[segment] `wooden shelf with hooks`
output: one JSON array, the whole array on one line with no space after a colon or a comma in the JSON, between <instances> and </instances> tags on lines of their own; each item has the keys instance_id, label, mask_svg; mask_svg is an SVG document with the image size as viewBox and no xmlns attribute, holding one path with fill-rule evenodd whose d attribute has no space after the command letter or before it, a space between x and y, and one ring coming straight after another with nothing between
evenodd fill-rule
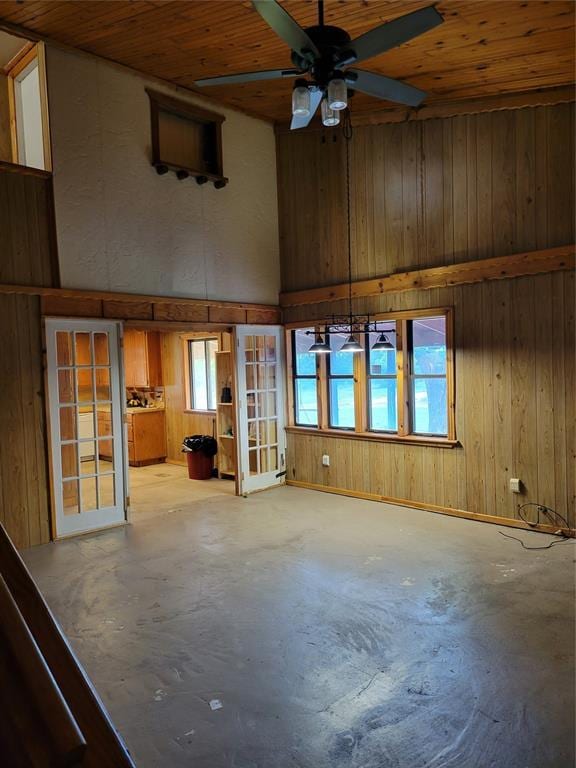
<instances>
[{"instance_id":1,"label":"wooden shelf with hooks","mask_svg":"<svg viewBox=\"0 0 576 768\"><path fill-rule=\"evenodd\" d=\"M150 100L151 116L152 164L160 176L172 171L180 181L193 177L200 186L211 181L218 190L228 184L228 178L223 175L221 126L226 117L150 89L146 89Z\"/></svg>"}]
</instances>

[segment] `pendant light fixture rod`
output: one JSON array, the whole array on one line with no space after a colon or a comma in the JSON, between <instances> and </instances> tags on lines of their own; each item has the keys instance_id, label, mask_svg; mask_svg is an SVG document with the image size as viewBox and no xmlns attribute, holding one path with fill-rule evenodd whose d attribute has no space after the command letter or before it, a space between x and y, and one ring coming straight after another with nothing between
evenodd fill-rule
<instances>
[{"instance_id":1,"label":"pendant light fixture rod","mask_svg":"<svg viewBox=\"0 0 576 768\"><path fill-rule=\"evenodd\" d=\"M350 141L352 137L352 129L349 112L345 112L343 123L343 134L346 144L346 184L347 206L347 237L348 259L348 275L350 330L352 334L353 317L352 306L352 265L351 242L351 219L350 210L351 206L350 193Z\"/></svg>"},{"instance_id":2,"label":"pendant light fixture rod","mask_svg":"<svg viewBox=\"0 0 576 768\"><path fill-rule=\"evenodd\" d=\"M324 0L318 0L318 22L319 26L325 25L324 24Z\"/></svg>"}]
</instances>

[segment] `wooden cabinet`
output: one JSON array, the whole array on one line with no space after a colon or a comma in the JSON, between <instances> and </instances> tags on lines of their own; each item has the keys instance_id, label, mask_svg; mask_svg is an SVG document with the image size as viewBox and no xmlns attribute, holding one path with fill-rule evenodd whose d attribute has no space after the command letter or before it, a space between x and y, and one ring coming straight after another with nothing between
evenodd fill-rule
<instances>
[{"instance_id":1,"label":"wooden cabinet","mask_svg":"<svg viewBox=\"0 0 576 768\"><path fill-rule=\"evenodd\" d=\"M144 410L137 412L129 412L127 418L128 450L129 462L130 466L141 466L147 464L161 463L165 461L167 453L165 421L165 411Z\"/></svg>"},{"instance_id":2,"label":"wooden cabinet","mask_svg":"<svg viewBox=\"0 0 576 768\"><path fill-rule=\"evenodd\" d=\"M124 356L125 384L127 388L153 388L162 386L161 346L159 333L130 329L126 329L124 333Z\"/></svg>"},{"instance_id":3,"label":"wooden cabinet","mask_svg":"<svg viewBox=\"0 0 576 768\"><path fill-rule=\"evenodd\" d=\"M129 463L132 467L165 462L167 454L165 415L164 410L142 409L138 411L127 411L127 439ZM99 434L111 435L110 412L98 411ZM112 440L99 441L99 455L101 459L112 460Z\"/></svg>"}]
</instances>

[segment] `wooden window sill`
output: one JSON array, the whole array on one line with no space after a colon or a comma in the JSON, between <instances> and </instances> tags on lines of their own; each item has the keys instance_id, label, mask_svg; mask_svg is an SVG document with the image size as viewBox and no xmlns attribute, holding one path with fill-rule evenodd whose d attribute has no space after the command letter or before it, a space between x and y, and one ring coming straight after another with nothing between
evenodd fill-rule
<instances>
[{"instance_id":1,"label":"wooden window sill","mask_svg":"<svg viewBox=\"0 0 576 768\"><path fill-rule=\"evenodd\" d=\"M453 448L459 446L459 440L444 437L432 437L417 435L410 435L402 436L395 434L388 434L372 432L357 432L345 430L331 429L321 429L310 427L286 426L286 432L295 434L312 435L322 437L341 438L345 439L362 440L374 442L385 442L445 448Z\"/></svg>"},{"instance_id":2,"label":"wooden window sill","mask_svg":"<svg viewBox=\"0 0 576 768\"><path fill-rule=\"evenodd\" d=\"M184 409L184 413L192 415L216 416L216 410L210 410L190 409Z\"/></svg>"}]
</instances>

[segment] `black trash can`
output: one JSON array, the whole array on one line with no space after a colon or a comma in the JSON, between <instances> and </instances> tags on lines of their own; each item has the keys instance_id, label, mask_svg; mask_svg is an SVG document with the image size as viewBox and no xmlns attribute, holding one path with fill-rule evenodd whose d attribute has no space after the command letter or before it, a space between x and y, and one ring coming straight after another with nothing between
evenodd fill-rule
<instances>
[{"instance_id":1,"label":"black trash can","mask_svg":"<svg viewBox=\"0 0 576 768\"><path fill-rule=\"evenodd\" d=\"M212 436L204 435L185 436L182 445L182 452L186 453L189 479L205 480L212 478L213 466L213 458L217 451L217 442Z\"/></svg>"}]
</instances>

